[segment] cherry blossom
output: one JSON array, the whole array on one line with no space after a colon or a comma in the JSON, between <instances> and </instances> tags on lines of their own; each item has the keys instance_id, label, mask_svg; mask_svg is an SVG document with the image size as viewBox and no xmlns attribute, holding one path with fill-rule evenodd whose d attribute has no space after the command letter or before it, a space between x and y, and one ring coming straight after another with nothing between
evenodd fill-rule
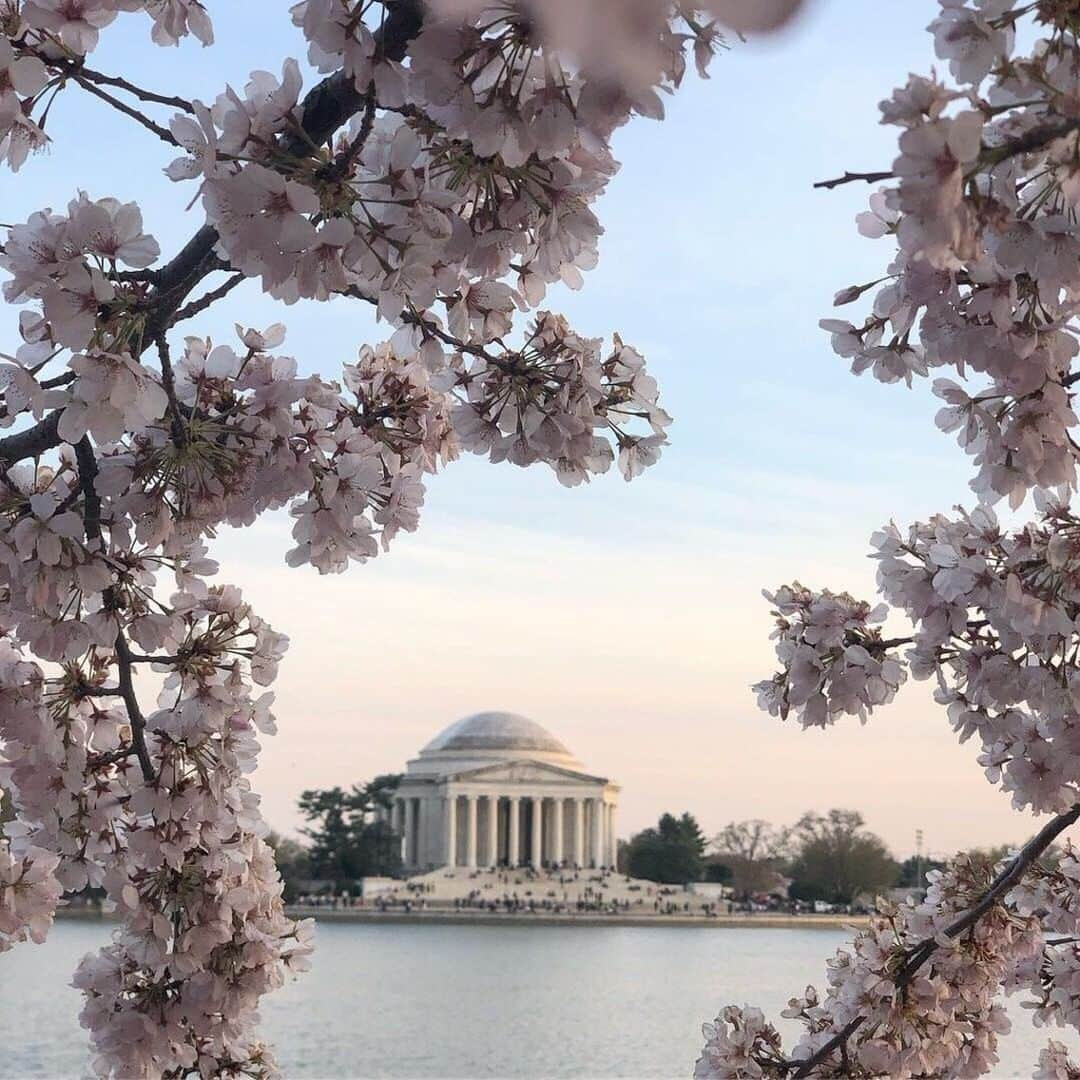
<instances>
[{"instance_id":1,"label":"cherry blossom","mask_svg":"<svg viewBox=\"0 0 1080 1080\"><path fill-rule=\"evenodd\" d=\"M807 1033L789 1053L757 1009L728 1007L707 1029L698 1076L979 1075L993 1071L997 1037L1007 1029L999 998L1020 993L1038 1023L1080 1028L1080 873L1070 846L1055 866L1039 861L1049 844L1080 817L1080 758L1077 739L1080 524L1070 505L1078 458L1073 399L1079 255L1076 221L1075 26L1069 4L1014 5L1007 0L943 0L929 33L953 80L913 75L879 106L883 123L898 128L898 154L887 171L847 174L822 185L885 180L856 222L862 236L896 245L880 276L838 290L836 305L866 304L866 315L822 320L835 352L885 384L929 379L941 405L935 421L973 458L975 506L904 527L889 522L870 539L882 604L876 609L849 596L792 585L767 595L775 608L778 673L755 688L763 708L784 718L793 709L803 726L830 724L848 712L864 717L895 694L905 675L932 681L935 697L961 741L973 740L977 763L1015 806L1050 818L1028 845L997 868L960 856L932 879L924 899L898 907L879 900L879 917L830 963L825 995L810 988L783 1014L804 1024ZM1061 1043L1051 1041L1035 1068L1039 1077L1078 1076ZM1002 525L992 507L1001 500L1017 510L1031 499L1036 519L1014 528ZM907 623L888 639L871 622Z\"/></svg>"},{"instance_id":2,"label":"cherry blossom","mask_svg":"<svg viewBox=\"0 0 1080 1080\"><path fill-rule=\"evenodd\" d=\"M66 208L44 208L3 228L4 299L18 309L19 346L0 359L0 780L17 813L0 836L0 949L44 938L63 893L101 887L120 921L110 943L75 972L100 1076L279 1076L272 1052L256 1034L259 1000L307 965L312 928L288 918L252 779L263 740L276 732L272 686L289 644L232 585L215 582L214 538L223 526L246 527L271 510L292 517L290 564L332 573L375 557L419 524L428 482L463 453L552 469L562 484L578 484L617 465L628 480L658 460L671 422L641 353L619 336L587 338L542 305L551 284L580 288L599 257L598 200L617 169L610 138L634 116L662 117L662 97L683 83L689 57L704 76L727 27L779 26L799 5L637 3L641 19L624 20L618 5L510 4L436 12L414 1L306 0L291 12L320 80L307 87L295 58L192 102L84 63L113 26L141 14L157 46L214 40L207 6L196 0L0 0L0 153L14 169L59 132L49 106L58 94L86 91L168 147L160 166L170 182L188 185L193 237L166 262L137 205L75 189ZM286 327L239 324L231 341L208 338L199 317L247 280L287 306L302 299L370 305L387 334L342 359L339 378L304 376L285 349ZM615 31L638 53L629 65L604 63Z\"/></svg>"}]
</instances>

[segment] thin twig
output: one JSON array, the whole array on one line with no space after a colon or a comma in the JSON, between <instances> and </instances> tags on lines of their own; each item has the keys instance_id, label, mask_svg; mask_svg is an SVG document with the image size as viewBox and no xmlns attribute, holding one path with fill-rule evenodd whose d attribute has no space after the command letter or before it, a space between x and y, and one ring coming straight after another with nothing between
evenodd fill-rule
<instances>
[{"instance_id":1,"label":"thin twig","mask_svg":"<svg viewBox=\"0 0 1080 1080\"><path fill-rule=\"evenodd\" d=\"M1007 140L999 145L983 146L970 171L976 171L996 165L1010 158L1041 149L1054 141L1080 129L1080 118L1073 117L1057 123L1046 124L1031 130L1016 138ZM815 182L812 187L830 189L852 182L865 182L870 183L897 178L892 170L886 171L862 172L845 171L842 176L824 181Z\"/></svg>"},{"instance_id":2,"label":"thin twig","mask_svg":"<svg viewBox=\"0 0 1080 1080\"><path fill-rule=\"evenodd\" d=\"M812 186L816 188L832 189L841 185L853 182L863 182L872 183L888 179L894 178L894 173L889 170L874 172L845 172L842 176L834 179L816 182Z\"/></svg>"},{"instance_id":3,"label":"thin twig","mask_svg":"<svg viewBox=\"0 0 1080 1080\"><path fill-rule=\"evenodd\" d=\"M372 131L375 117L376 101L375 81L371 80L365 95L365 105L360 127L357 134L344 151L327 169L327 177L332 180L344 178L349 172L356 158L360 154Z\"/></svg>"},{"instance_id":4,"label":"thin twig","mask_svg":"<svg viewBox=\"0 0 1080 1080\"><path fill-rule=\"evenodd\" d=\"M194 106L192 102L179 96L163 95L143 88L123 78L108 75L88 68L80 63L75 68L74 72L96 84L112 86L125 91L145 102L176 108L194 115Z\"/></svg>"},{"instance_id":5,"label":"thin twig","mask_svg":"<svg viewBox=\"0 0 1080 1080\"><path fill-rule=\"evenodd\" d=\"M83 78L77 73L73 73L70 77L89 93L104 101L114 108L128 116L152 132L164 141L176 147L182 146L169 130L156 123L144 114Z\"/></svg>"},{"instance_id":6,"label":"thin twig","mask_svg":"<svg viewBox=\"0 0 1080 1080\"><path fill-rule=\"evenodd\" d=\"M173 317L172 325L193 317L200 313L225 296L246 279L246 274L238 272L220 286L208 292L200 298L179 309Z\"/></svg>"},{"instance_id":7,"label":"thin twig","mask_svg":"<svg viewBox=\"0 0 1080 1080\"><path fill-rule=\"evenodd\" d=\"M135 751L135 747L129 744L116 749L88 756L86 766L88 771L94 771L117 763L130 757Z\"/></svg>"}]
</instances>

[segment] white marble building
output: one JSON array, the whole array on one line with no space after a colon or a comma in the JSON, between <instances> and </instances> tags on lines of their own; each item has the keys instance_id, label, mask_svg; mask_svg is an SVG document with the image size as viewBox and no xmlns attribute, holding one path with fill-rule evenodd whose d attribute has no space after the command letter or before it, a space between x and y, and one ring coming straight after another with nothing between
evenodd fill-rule
<instances>
[{"instance_id":1,"label":"white marble building","mask_svg":"<svg viewBox=\"0 0 1080 1080\"><path fill-rule=\"evenodd\" d=\"M464 718L449 726L409 761L392 807L392 824L402 837L402 854L406 870L414 872L439 866L483 867L529 865L614 866L616 853L615 816L619 786L606 778L588 773L560 741L535 721L511 713L485 712Z\"/></svg>"}]
</instances>

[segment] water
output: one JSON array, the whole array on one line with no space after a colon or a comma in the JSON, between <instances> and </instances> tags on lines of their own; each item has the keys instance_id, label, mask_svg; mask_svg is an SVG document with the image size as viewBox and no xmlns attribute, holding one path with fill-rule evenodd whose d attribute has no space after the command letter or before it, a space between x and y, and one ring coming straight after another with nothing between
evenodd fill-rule
<instances>
[{"instance_id":1,"label":"water","mask_svg":"<svg viewBox=\"0 0 1080 1080\"><path fill-rule=\"evenodd\" d=\"M314 969L266 1001L263 1030L275 1044L287 1076L317 1078L394 1077L688 1077L701 1044L700 1025L725 1003L754 1002L775 1019L789 996L811 981L821 982L824 959L846 935L833 930L392 925L320 924ZM78 958L105 942L107 923L59 921L45 947L22 946L0 958L0 1078L79 1077L87 1074L89 1055L77 1018L81 997L67 985ZM1016 1029L1005 1041L998 1077L1029 1076L1047 1033L1035 1031L1016 1008Z\"/></svg>"}]
</instances>

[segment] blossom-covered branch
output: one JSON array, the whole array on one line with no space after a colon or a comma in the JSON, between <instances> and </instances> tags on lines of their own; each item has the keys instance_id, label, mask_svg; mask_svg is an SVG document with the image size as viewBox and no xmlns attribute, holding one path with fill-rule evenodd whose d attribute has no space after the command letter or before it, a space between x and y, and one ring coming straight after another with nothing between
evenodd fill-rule
<instances>
[{"instance_id":1,"label":"blossom-covered branch","mask_svg":"<svg viewBox=\"0 0 1080 1080\"><path fill-rule=\"evenodd\" d=\"M1080 815L1080 524L1070 504L1080 452L1073 401L1078 349L1080 134L1073 101L1080 86L1076 4L1048 2L1015 5L1007 0L945 0L929 30L954 82L914 75L879 106L883 123L899 128L898 155L888 172L845 174L818 186L886 180L857 222L863 236L894 240L896 250L878 278L840 290L837 305L870 301L863 321L824 320L836 352L884 383L912 383L940 367L951 374L932 383L943 404L936 420L973 458L978 506L901 529L890 523L871 538L882 604L875 609L848 596L791 585L769 596L776 607L779 672L756 687L762 706L784 718L793 709L803 726L828 725L846 713L861 717L891 700L905 675L934 680L934 696L962 741L977 738L979 765L1019 809L1056 815L998 875L976 858L960 857L931 880L925 899L897 907L879 900L879 917L830 964L826 997L809 988L783 1015L801 1021L807 1032L790 1056L783 1052L778 1034L758 1010L729 1008L707 1030L700 1076L977 1076L994 1068L998 1035L1008 1029L999 994L1025 991L1040 1020L1078 1027L1080 873L1070 848L1055 868L1040 863L1037 856ZM1031 496L1039 516L1021 529L1005 530L990 507L1002 498L1018 509ZM1040 1058L1037 1076L1080 1076L1059 1042L1051 1042ZM885 639L877 626L892 613L909 621L911 633Z\"/></svg>"},{"instance_id":2,"label":"blossom-covered branch","mask_svg":"<svg viewBox=\"0 0 1080 1080\"><path fill-rule=\"evenodd\" d=\"M307 964L311 927L288 919L251 780L263 738L275 732L270 687L287 644L232 586L217 584L209 545L222 526L246 527L267 511L287 509L294 521L288 563L336 573L385 549L399 532L417 528L429 477L466 451L522 466L544 464L570 485L617 466L628 480L659 459L670 421L641 353L622 340L584 337L544 304L549 285L579 287L599 256L597 202L617 168L610 137L635 116L659 117L692 61L704 76L723 32L781 25L799 6L796 0L667 2L580 4L499 1L479 9L406 0L303 0L291 12L321 80L305 92L296 59L202 101L90 68L85 60L121 15L148 16L155 44L213 40L209 14L200 0L0 0L0 157L17 170L62 129L62 93L86 92L153 135L147 154L167 145L181 153L161 163L170 182L189 184L199 219L189 241L165 260L137 205L75 190L66 208L45 208L6 228L0 256L5 301L18 309L18 343L0 361L0 614L0 778L18 814L0 837L0 948L44 937L63 891L100 886L123 921L112 942L75 973L102 1076L277 1076L272 1054L255 1033L258 1000ZM238 327L232 345L198 334L198 319L216 305L238 301L249 282L287 305L302 299L366 302L388 326L386 338L343 358L340 380L303 376L283 349L285 326ZM614 32L623 36L626 62L609 63Z\"/></svg>"}]
</instances>

